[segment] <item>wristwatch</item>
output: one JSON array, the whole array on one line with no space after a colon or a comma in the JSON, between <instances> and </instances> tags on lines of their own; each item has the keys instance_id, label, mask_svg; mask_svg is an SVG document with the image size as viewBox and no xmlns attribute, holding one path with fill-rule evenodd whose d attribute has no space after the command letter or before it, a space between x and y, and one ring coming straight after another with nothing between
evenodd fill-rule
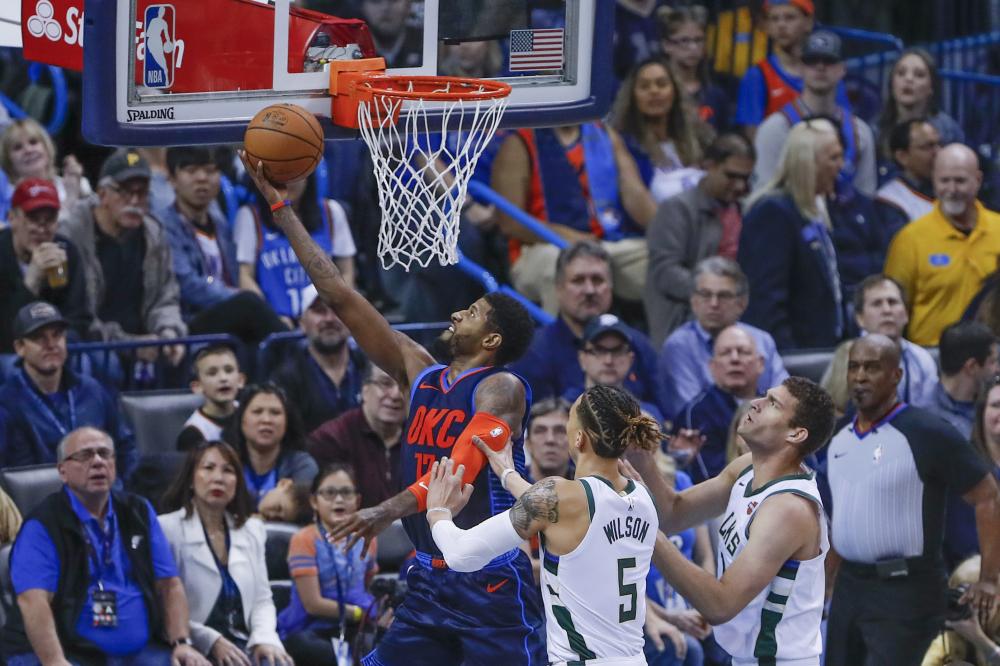
<instances>
[{"instance_id":1,"label":"wristwatch","mask_svg":"<svg viewBox=\"0 0 1000 666\"><path fill-rule=\"evenodd\" d=\"M172 640L170 643L171 648L173 649L181 645L193 646L193 643L190 637L183 637Z\"/></svg>"}]
</instances>

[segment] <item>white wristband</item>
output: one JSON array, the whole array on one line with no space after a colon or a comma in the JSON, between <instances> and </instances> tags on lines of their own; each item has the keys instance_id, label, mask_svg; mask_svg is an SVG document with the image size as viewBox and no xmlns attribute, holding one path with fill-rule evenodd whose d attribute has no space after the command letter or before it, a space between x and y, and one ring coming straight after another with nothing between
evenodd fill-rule
<instances>
[{"instance_id":1,"label":"white wristband","mask_svg":"<svg viewBox=\"0 0 1000 666\"><path fill-rule=\"evenodd\" d=\"M501 485L505 491L507 489L507 478L509 474L516 473L516 469L512 468L508 468L502 473L501 478Z\"/></svg>"},{"instance_id":2,"label":"white wristband","mask_svg":"<svg viewBox=\"0 0 1000 666\"><path fill-rule=\"evenodd\" d=\"M453 515L451 510L445 507L435 507L427 509L426 513L429 514L433 512L439 512L446 513L449 519L451 519Z\"/></svg>"}]
</instances>

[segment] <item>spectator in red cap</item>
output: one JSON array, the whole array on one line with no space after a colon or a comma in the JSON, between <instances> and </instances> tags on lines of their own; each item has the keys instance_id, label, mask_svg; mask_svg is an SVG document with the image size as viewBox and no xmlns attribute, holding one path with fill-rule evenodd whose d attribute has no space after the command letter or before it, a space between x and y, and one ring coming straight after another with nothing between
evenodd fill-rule
<instances>
[{"instance_id":1,"label":"spectator in red cap","mask_svg":"<svg viewBox=\"0 0 1000 666\"><path fill-rule=\"evenodd\" d=\"M766 0L763 4L767 33L773 45L773 54L760 61L748 69L740 84L735 120L735 124L745 128L752 139L757 127L765 118L796 99L803 90L803 65L801 57L803 47L814 26L814 8L812 0ZM849 106L845 89L842 83L838 85L837 100L840 105Z\"/></svg>"},{"instance_id":2,"label":"spectator in red cap","mask_svg":"<svg viewBox=\"0 0 1000 666\"><path fill-rule=\"evenodd\" d=\"M16 187L11 201L12 207L8 216L9 228L0 231L0 354L13 354L11 323L19 309L28 303L43 299L59 308L77 335L85 335L90 322L89 310L86 305L85 280L81 259L74 245L64 237L57 235L57 219L60 208L58 192L52 181L41 179L24 179Z\"/></svg>"}]
</instances>

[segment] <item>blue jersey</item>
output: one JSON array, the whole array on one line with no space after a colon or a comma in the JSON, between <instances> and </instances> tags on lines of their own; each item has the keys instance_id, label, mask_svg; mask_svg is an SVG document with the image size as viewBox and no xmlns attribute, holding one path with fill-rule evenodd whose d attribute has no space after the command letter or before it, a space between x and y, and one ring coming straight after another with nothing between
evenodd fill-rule
<instances>
[{"instance_id":1,"label":"blue jersey","mask_svg":"<svg viewBox=\"0 0 1000 666\"><path fill-rule=\"evenodd\" d=\"M312 284L304 268L299 261L288 239L281 231L264 226L254 210L258 232L258 249L255 273L257 282L266 300L278 315L296 319L302 314L302 292ZM333 243L332 227L325 205L320 205L322 216L322 223L316 231L311 234L312 238L328 255L332 255Z\"/></svg>"},{"instance_id":2,"label":"blue jersey","mask_svg":"<svg viewBox=\"0 0 1000 666\"><path fill-rule=\"evenodd\" d=\"M424 370L412 384L409 416L405 425L400 460L402 485L409 486L430 470L435 461L445 456L451 456L451 450L475 413L474 401L476 388L484 379L500 372L510 372L503 367L480 367L465 371L449 384L447 379L448 367L443 365L433 365ZM458 527L468 529L493 516L510 508L514 502L513 496L501 487L500 480L486 464L473 481L474 491L467 506L453 520ZM420 513L402 519L407 534L417 551L440 557L440 552L433 540L425 515ZM527 476L522 433L514 433L513 454L516 468L523 478ZM529 413L531 402L531 388L522 378L518 377L524 383L526 395L525 414Z\"/></svg>"}]
</instances>

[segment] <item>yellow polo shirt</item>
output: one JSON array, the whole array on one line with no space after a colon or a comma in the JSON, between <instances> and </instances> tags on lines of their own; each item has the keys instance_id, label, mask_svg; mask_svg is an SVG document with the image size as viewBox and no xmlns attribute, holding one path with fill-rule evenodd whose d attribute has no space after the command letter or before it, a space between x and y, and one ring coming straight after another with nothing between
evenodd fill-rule
<instances>
[{"instance_id":1,"label":"yellow polo shirt","mask_svg":"<svg viewBox=\"0 0 1000 666\"><path fill-rule=\"evenodd\" d=\"M885 266L885 273L899 281L905 289L910 309L910 321L906 338L923 346L937 346L942 329L959 320L967 307L980 288L984 277L997 270L1000 253L1000 214L987 209L977 200L975 204L978 212L977 227L968 235L961 233L943 215L937 201L930 213L909 223L899 231L890 244Z\"/></svg>"}]
</instances>

